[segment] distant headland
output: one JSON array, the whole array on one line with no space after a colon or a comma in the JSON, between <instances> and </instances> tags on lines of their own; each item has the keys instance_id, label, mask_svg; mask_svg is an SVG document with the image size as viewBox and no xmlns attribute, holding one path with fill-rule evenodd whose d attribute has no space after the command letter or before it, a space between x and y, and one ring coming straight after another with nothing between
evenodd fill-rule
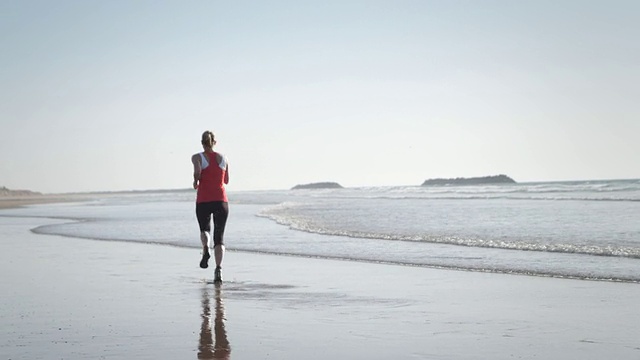
<instances>
[{"instance_id":1,"label":"distant headland","mask_svg":"<svg viewBox=\"0 0 640 360\"><path fill-rule=\"evenodd\" d=\"M496 184L513 184L517 182L506 175L500 175L479 177L463 178L450 178L446 179L442 178L431 179L425 180L422 184L422 186L438 186L461 185L473 185Z\"/></svg>"},{"instance_id":2,"label":"distant headland","mask_svg":"<svg viewBox=\"0 0 640 360\"><path fill-rule=\"evenodd\" d=\"M305 184L300 184L293 187L292 190L305 189L331 189L342 188L344 187L335 182L319 182L315 183Z\"/></svg>"},{"instance_id":3,"label":"distant headland","mask_svg":"<svg viewBox=\"0 0 640 360\"><path fill-rule=\"evenodd\" d=\"M28 190L13 190L9 189L6 187L2 186L1 188L0 186L0 196L6 197L21 196L30 196L41 195L41 193Z\"/></svg>"}]
</instances>

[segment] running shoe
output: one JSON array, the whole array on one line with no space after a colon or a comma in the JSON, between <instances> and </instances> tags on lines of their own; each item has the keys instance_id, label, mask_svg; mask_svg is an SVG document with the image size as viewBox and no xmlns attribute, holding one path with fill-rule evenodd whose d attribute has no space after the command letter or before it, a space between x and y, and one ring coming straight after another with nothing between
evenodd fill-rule
<instances>
[{"instance_id":1,"label":"running shoe","mask_svg":"<svg viewBox=\"0 0 640 360\"><path fill-rule=\"evenodd\" d=\"M200 262L200 267L204 269L208 268L208 260L209 260L211 256L210 256L209 252L204 252L202 258Z\"/></svg>"},{"instance_id":2,"label":"running shoe","mask_svg":"<svg viewBox=\"0 0 640 360\"><path fill-rule=\"evenodd\" d=\"M221 269L221 267L217 266L214 272L214 282L222 282Z\"/></svg>"}]
</instances>

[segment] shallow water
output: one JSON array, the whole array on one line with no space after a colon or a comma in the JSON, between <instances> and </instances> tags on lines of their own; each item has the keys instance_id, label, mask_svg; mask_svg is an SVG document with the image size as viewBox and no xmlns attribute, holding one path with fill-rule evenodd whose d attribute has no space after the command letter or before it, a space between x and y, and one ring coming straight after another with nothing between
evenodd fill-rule
<instances>
[{"instance_id":1,"label":"shallow water","mask_svg":"<svg viewBox=\"0 0 640 360\"><path fill-rule=\"evenodd\" d=\"M229 194L231 211L225 238L227 248L245 251L446 268L573 278L640 282L640 180L543 183L489 186L441 187L390 187L317 190L238 192ZM53 217L69 219L69 223L47 225L36 228L34 232L92 239L146 242L199 248L198 230L194 212L193 191L153 192L106 196L86 204L53 204L1 211L0 215Z\"/></svg>"}]
</instances>

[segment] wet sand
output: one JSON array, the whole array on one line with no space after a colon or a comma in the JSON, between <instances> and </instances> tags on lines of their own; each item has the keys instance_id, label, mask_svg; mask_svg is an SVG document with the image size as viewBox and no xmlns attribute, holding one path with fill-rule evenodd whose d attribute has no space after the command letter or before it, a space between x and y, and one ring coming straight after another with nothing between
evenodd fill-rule
<instances>
[{"instance_id":1,"label":"wet sand","mask_svg":"<svg viewBox=\"0 0 640 360\"><path fill-rule=\"evenodd\" d=\"M637 310L640 285L453 271L389 265L228 252L223 273L225 281L220 287L211 283L213 269L198 269L199 250L153 245L85 240L34 234L28 230L50 220L0 217L0 321L3 325L0 353L4 359L415 359L640 359L640 314Z\"/></svg>"},{"instance_id":2,"label":"wet sand","mask_svg":"<svg viewBox=\"0 0 640 360\"><path fill-rule=\"evenodd\" d=\"M14 208L32 205L65 202L85 201L97 196L89 194L44 194L42 195L7 196L0 196L0 209Z\"/></svg>"}]
</instances>

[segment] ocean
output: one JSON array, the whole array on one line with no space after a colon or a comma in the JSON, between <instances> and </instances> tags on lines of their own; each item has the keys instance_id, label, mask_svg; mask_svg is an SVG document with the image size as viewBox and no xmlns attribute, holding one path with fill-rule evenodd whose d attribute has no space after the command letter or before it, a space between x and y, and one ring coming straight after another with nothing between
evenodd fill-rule
<instances>
[{"instance_id":1,"label":"ocean","mask_svg":"<svg viewBox=\"0 0 640 360\"><path fill-rule=\"evenodd\" d=\"M333 189L230 192L230 214L225 235L227 250L393 264L421 267L607 281L640 282L640 180L586 181L524 183L501 185L424 187L417 186L369 187ZM79 203L61 203L2 210L0 216L42 217L69 220L33 228L36 233L98 240L143 242L200 249L199 232L194 211L195 192L191 190L174 190L95 195L95 200ZM194 250L194 261L198 263L199 251ZM43 241L56 241L56 237L43 237Z\"/></svg>"}]
</instances>

